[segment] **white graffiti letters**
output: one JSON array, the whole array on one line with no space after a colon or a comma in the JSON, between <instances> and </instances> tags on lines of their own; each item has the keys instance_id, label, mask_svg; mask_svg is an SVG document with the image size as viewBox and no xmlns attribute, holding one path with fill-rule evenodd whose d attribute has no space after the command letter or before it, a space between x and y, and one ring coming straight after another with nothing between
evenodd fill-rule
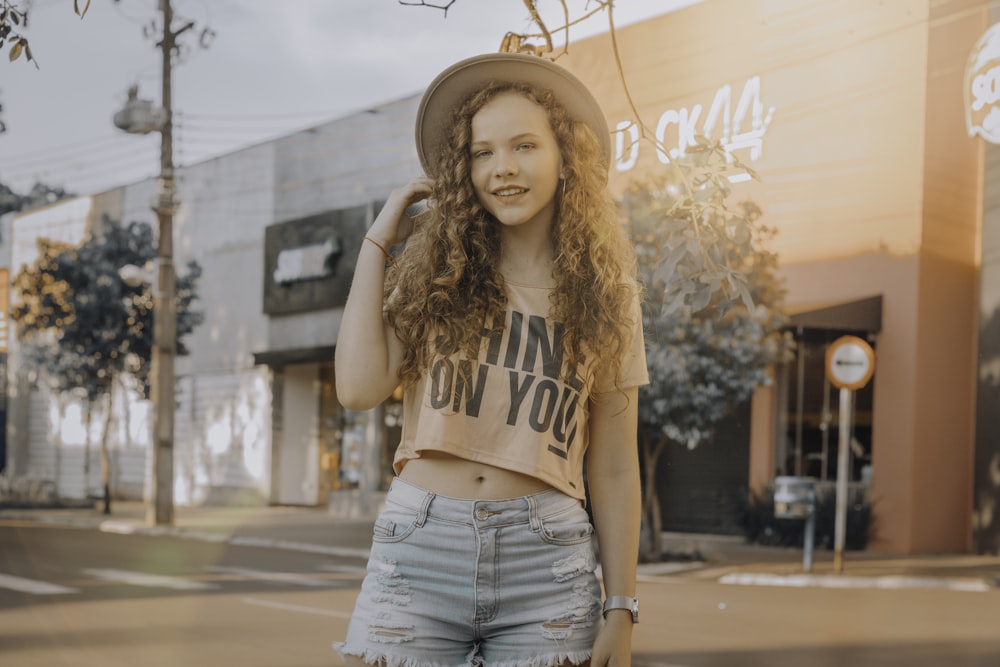
<instances>
[{"instance_id":1,"label":"white graffiti letters","mask_svg":"<svg viewBox=\"0 0 1000 667\"><path fill-rule=\"evenodd\" d=\"M701 103L690 108L668 109L660 115L655 131L657 159L665 164L684 155L689 147L695 145L697 135L719 140L730 158L736 151L749 150L749 160L756 161L762 156L764 136L775 112L775 107L765 107L761 100L761 81L758 75L746 81L734 109L732 85L726 84L718 89L699 129L703 111ZM631 121L622 121L615 125L616 171L624 172L635 168L639 155L639 128ZM747 180L741 175L730 180Z\"/></svg>"}]
</instances>

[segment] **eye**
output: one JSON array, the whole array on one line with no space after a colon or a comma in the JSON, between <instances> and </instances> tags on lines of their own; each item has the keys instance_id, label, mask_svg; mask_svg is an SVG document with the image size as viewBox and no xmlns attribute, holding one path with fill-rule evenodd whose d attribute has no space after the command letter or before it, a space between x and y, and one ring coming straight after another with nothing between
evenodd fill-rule
<instances>
[{"instance_id":1,"label":"eye","mask_svg":"<svg viewBox=\"0 0 1000 667\"><path fill-rule=\"evenodd\" d=\"M533 149L536 146L532 143L526 142L518 145L517 150L521 151L525 151Z\"/></svg>"},{"instance_id":2,"label":"eye","mask_svg":"<svg viewBox=\"0 0 1000 667\"><path fill-rule=\"evenodd\" d=\"M486 149L481 150L477 150L472 152L472 157L475 159L480 159L488 157L493 153L491 151Z\"/></svg>"}]
</instances>

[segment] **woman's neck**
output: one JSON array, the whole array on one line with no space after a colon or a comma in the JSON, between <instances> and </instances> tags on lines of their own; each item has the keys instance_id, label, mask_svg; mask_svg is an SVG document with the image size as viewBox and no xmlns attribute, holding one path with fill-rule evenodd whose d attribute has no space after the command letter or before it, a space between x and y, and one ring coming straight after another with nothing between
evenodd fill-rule
<instances>
[{"instance_id":1,"label":"woman's neck","mask_svg":"<svg viewBox=\"0 0 1000 667\"><path fill-rule=\"evenodd\" d=\"M550 286L554 284L552 269L554 250L548 229L504 228L501 237L502 254L499 268L505 279L522 284L536 286Z\"/></svg>"}]
</instances>

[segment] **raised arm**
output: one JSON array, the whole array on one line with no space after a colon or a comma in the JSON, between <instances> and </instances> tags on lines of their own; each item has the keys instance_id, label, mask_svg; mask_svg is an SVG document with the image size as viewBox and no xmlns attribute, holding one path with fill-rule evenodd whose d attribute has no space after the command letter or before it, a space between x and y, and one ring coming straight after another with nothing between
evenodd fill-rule
<instances>
[{"instance_id":1,"label":"raised arm","mask_svg":"<svg viewBox=\"0 0 1000 667\"><path fill-rule=\"evenodd\" d=\"M590 418L590 444L588 450L588 480L594 520L599 547L606 596L635 596L640 526L641 500L637 440L637 414L638 392L634 387L619 391L611 391L592 399ZM615 610L610 612L595 642L591 665L595 667L629 667L633 619L627 610Z\"/></svg>"},{"instance_id":2,"label":"raised arm","mask_svg":"<svg viewBox=\"0 0 1000 667\"><path fill-rule=\"evenodd\" d=\"M361 245L353 280L341 321L335 353L335 372L337 393L340 403L349 409L364 410L375 407L387 398L399 383L398 370L402 356L402 346L383 318L383 299L386 257L383 250L407 238L414 222L404 213L408 206L429 196L432 182L425 178L420 178L393 191L367 234L367 238Z\"/></svg>"}]
</instances>

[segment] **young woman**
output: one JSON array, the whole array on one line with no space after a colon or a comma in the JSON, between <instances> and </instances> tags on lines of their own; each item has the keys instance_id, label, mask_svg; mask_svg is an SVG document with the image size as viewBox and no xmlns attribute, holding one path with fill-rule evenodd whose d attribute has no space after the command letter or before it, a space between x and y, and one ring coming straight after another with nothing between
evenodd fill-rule
<instances>
[{"instance_id":1,"label":"young woman","mask_svg":"<svg viewBox=\"0 0 1000 667\"><path fill-rule=\"evenodd\" d=\"M578 664L629 666L632 626L638 615L635 585L640 509L636 429L637 386L648 383L632 251L606 189L610 139L602 111L589 91L565 69L537 56L490 53L457 63L438 76L427 90L418 109L417 149L427 175L393 191L365 237L340 329L335 361L338 398L349 409L368 409L384 401L400 383L404 390L403 438L394 458L395 477L375 527L369 567L345 641L336 645L348 664L405 667L475 664L536 667ZM593 541L596 526L605 598L603 605ZM426 198L431 206L411 219L407 208ZM593 525L586 509L585 468ZM396 258L389 250L405 240L405 248Z\"/></svg>"}]
</instances>

